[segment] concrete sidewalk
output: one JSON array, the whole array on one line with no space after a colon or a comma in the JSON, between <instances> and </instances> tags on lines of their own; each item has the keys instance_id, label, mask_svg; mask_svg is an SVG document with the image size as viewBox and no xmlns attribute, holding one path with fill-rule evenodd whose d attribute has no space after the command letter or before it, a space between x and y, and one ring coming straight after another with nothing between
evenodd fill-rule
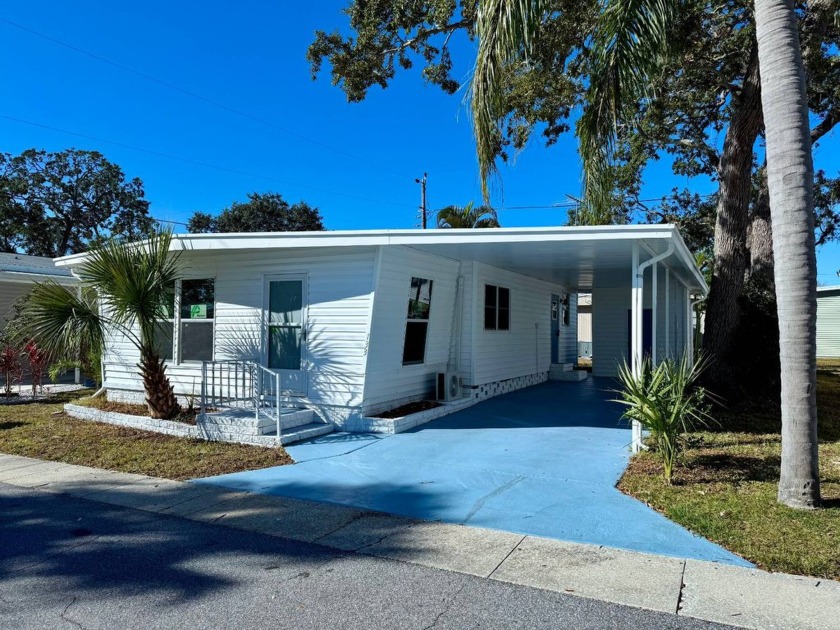
<instances>
[{"instance_id":1,"label":"concrete sidewalk","mask_svg":"<svg viewBox=\"0 0 840 630\"><path fill-rule=\"evenodd\" d=\"M231 491L213 487L0 454L0 482L41 491L63 493L90 500L299 541L522 585L573 595L748 628L839 628L840 586L838 582L792 576L706 562L651 555L478 528L415 520L339 506Z\"/></svg>"}]
</instances>

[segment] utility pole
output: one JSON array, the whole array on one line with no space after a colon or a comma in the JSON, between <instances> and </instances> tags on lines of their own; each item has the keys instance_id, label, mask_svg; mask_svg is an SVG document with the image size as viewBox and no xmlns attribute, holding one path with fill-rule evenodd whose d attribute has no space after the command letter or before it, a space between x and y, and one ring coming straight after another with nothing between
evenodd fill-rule
<instances>
[{"instance_id":1,"label":"utility pole","mask_svg":"<svg viewBox=\"0 0 840 630\"><path fill-rule=\"evenodd\" d=\"M427 210L426 195L427 173L424 172L422 180L420 179L415 179L415 182L421 184L421 203L420 208L422 229L427 229Z\"/></svg>"}]
</instances>

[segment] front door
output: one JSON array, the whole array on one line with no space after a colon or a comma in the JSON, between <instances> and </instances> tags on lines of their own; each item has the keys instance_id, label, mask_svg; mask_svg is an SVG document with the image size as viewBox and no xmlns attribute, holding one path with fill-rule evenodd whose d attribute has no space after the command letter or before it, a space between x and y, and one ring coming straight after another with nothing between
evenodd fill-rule
<instances>
[{"instance_id":1,"label":"front door","mask_svg":"<svg viewBox=\"0 0 840 630\"><path fill-rule=\"evenodd\" d=\"M274 276L266 279L266 291L264 365L281 375L280 386L283 394L305 396L307 392L306 372L305 368L306 356L306 280L304 276Z\"/></svg>"},{"instance_id":2,"label":"front door","mask_svg":"<svg viewBox=\"0 0 840 630\"><path fill-rule=\"evenodd\" d=\"M551 294L551 344L551 363L555 364L559 363L559 347L560 325L560 296L556 294Z\"/></svg>"}]
</instances>

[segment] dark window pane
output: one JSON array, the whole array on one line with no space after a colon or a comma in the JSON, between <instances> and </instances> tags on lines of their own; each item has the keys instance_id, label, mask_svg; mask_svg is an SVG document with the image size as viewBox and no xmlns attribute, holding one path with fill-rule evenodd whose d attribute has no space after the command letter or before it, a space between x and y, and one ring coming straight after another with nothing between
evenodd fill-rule
<instances>
[{"instance_id":1,"label":"dark window pane","mask_svg":"<svg viewBox=\"0 0 840 630\"><path fill-rule=\"evenodd\" d=\"M491 306L486 306L484 310L484 328L488 330L496 330L496 311L495 307Z\"/></svg>"},{"instance_id":2,"label":"dark window pane","mask_svg":"<svg viewBox=\"0 0 840 630\"><path fill-rule=\"evenodd\" d=\"M301 370L301 327L271 326L269 330L269 354L268 361L271 369Z\"/></svg>"},{"instance_id":3,"label":"dark window pane","mask_svg":"<svg viewBox=\"0 0 840 630\"><path fill-rule=\"evenodd\" d=\"M181 351L180 361L210 361L213 357L213 322L182 321L180 329L180 335L179 339Z\"/></svg>"},{"instance_id":4,"label":"dark window pane","mask_svg":"<svg viewBox=\"0 0 840 630\"><path fill-rule=\"evenodd\" d=\"M411 282L408 304L408 311L407 315L408 319L429 319L432 288L433 280L412 277Z\"/></svg>"},{"instance_id":5,"label":"dark window pane","mask_svg":"<svg viewBox=\"0 0 840 630\"><path fill-rule=\"evenodd\" d=\"M500 309L510 309L510 290L506 288L499 287L498 292L498 305Z\"/></svg>"},{"instance_id":6,"label":"dark window pane","mask_svg":"<svg viewBox=\"0 0 840 630\"><path fill-rule=\"evenodd\" d=\"M485 307L496 307L497 303L497 287L493 285L485 285Z\"/></svg>"},{"instance_id":7,"label":"dark window pane","mask_svg":"<svg viewBox=\"0 0 840 630\"><path fill-rule=\"evenodd\" d=\"M498 319L497 330L509 330L510 326L510 310L507 308L502 308L500 307L498 311Z\"/></svg>"},{"instance_id":8,"label":"dark window pane","mask_svg":"<svg viewBox=\"0 0 840 630\"><path fill-rule=\"evenodd\" d=\"M428 324L427 322L407 322L403 356L403 364L424 363L425 352Z\"/></svg>"},{"instance_id":9,"label":"dark window pane","mask_svg":"<svg viewBox=\"0 0 840 630\"><path fill-rule=\"evenodd\" d=\"M167 288L161 307L161 311L159 315L160 319L173 319L175 314L174 311L174 307L175 285L173 284Z\"/></svg>"},{"instance_id":10,"label":"dark window pane","mask_svg":"<svg viewBox=\"0 0 840 630\"><path fill-rule=\"evenodd\" d=\"M173 356L173 335L174 325L172 321L162 320L155 323L154 347L159 356L167 360L172 360Z\"/></svg>"},{"instance_id":11,"label":"dark window pane","mask_svg":"<svg viewBox=\"0 0 840 630\"><path fill-rule=\"evenodd\" d=\"M214 316L215 295L213 279L186 279L182 281L181 294L181 302L180 311L182 320L193 319L212 319Z\"/></svg>"}]
</instances>

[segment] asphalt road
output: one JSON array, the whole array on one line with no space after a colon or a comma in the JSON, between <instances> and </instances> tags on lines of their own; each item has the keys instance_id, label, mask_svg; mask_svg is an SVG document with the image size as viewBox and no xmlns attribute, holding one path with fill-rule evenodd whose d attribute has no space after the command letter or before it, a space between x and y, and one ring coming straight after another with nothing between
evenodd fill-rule
<instances>
[{"instance_id":1,"label":"asphalt road","mask_svg":"<svg viewBox=\"0 0 840 630\"><path fill-rule=\"evenodd\" d=\"M608 628L705 629L726 627L672 615L652 612L403 563L340 552L321 547L63 496L0 485L0 629L37 628L144 628L237 628L421 629L430 628Z\"/></svg>"}]
</instances>

